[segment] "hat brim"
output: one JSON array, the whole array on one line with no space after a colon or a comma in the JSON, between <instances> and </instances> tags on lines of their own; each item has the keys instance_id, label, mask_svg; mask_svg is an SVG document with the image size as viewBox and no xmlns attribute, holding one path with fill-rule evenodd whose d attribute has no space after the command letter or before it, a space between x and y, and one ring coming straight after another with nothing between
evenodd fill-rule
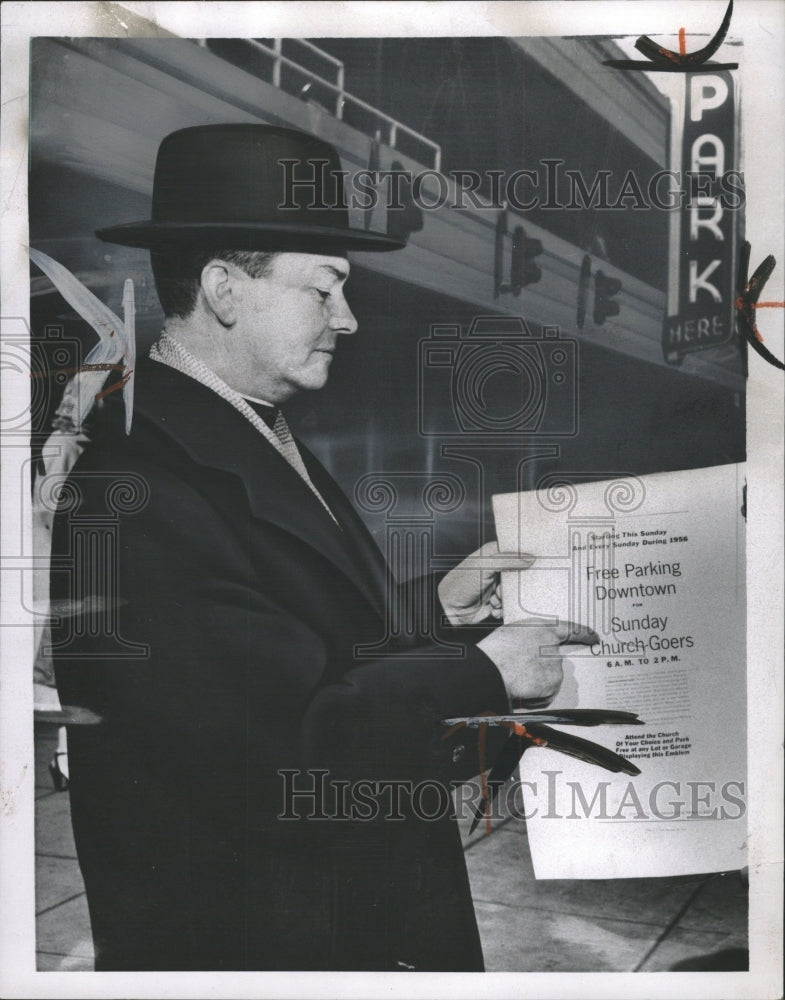
<instances>
[{"instance_id":1,"label":"hat brim","mask_svg":"<svg viewBox=\"0 0 785 1000\"><path fill-rule=\"evenodd\" d=\"M315 226L305 229L302 225L237 223L197 223L163 222L151 220L103 228L95 232L102 241L138 248L152 250L178 246L210 246L233 249L314 253L327 253L333 251L350 251L381 252L401 249L406 245L406 241L378 233L361 230Z\"/></svg>"}]
</instances>

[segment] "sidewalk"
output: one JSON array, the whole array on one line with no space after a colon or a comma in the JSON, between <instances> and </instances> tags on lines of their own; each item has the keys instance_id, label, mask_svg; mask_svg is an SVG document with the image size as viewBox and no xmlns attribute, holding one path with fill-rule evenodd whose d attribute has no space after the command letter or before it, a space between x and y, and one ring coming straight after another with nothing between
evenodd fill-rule
<instances>
[{"instance_id":1,"label":"sidewalk","mask_svg":"<svg viewBox=\"0 0 785 1000\"><path fill-rule=\"evenodd\" d=\"M68 794L55 792L48 771L48 764L56 746L56 726L48 724L35 724L35 770L36 896L37 969L41 971L62 970L88 971L93 969L93 949L88 911L71 828Z\"/></svg>"},{"instance_id":2,"label":"sidewalk","mask_svg":"<svg viewBox=\"0 0 785 1000\"><path fill-rule=\"evenodd\" d=\"M488 971L666 971L679 962L694 960L690 968L703 968L705 957L724 950L747 948L747 890L738 873L654 879L535 881L524 823L515 817L496 821L490 837L481 828L468 838L468 821L462 821L467 862ZM47 768L57 738L54 725L36 724L36 862L37 966L39 970L92 970L93 954L88 912L71 831L68 794L53 792Z\"/></svg>"}]
</instances>

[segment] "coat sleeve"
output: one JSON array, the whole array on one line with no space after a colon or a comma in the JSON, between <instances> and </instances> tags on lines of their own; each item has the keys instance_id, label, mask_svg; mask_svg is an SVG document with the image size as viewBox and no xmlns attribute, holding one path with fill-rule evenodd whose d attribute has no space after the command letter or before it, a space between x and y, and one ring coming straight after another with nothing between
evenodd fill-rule
<instances>
[{"instance_id":1,"label":"coat sleeve","mask_svg":"<svg viewBox=\"0 0 785 1000\"><path fill-rule=\"evenodd\" d=\"M467 646L465 658L455 662L432 657L428 646L409 651L405 657L373 661L349 670L340 682L320 688L310 703L303 724L304 759L309 767L325 767L332 775L354 780L381 778L386 780L435 778L448 783L466 780L491 764L508 734L504 729L490 729L481 755L477 730L448 728L441 723L446 718L509 711L509 702L498 670L480 650Z\"/></svg>"},{"instance_id":2,"label":"coat sleeve","mask_svg":"<svg viewBox=\"0 0 785 1000\"><path fill-rule=\"evenodd\" d=\"M329 653L319 632L276 600L274 587L262 589L238 533L204 496L175 472L141 466L136 474L154 485L154 500L120 520L116 591L121 642L90 634L84 615L64 617L57 632L57 676L62 702L88 708L144 745L209 758L211 747L235 746L237 755L251 755L250 767L322 766L335 775L370 779L428 777L457 782L479 772L477 733L465 730L444 738L443 718L509 709L501 674L482 652L469 643L460 659L443 659L432 646L404 650L402 655L344 665L337 680L326 682ZM54 593L85 609L91 600L83 574L53 580ZM82 478L83 513L101 509L106 485L94 470ZM73 517L58 517L56 545L73 549ZM496 730L487 748L490 757L503 734Z\"/></svg>"}]
</instances>

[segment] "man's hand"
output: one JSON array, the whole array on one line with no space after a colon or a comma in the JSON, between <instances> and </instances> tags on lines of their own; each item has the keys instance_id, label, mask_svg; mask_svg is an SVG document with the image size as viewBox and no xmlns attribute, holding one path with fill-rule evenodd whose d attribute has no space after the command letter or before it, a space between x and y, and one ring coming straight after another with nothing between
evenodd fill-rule
<instances>
[{"instance_id":1,"label":"man's hand","mask_svg":"<svg viewBox=\"0 0 785 1000\"><path fill-rule=\"evenodd\" d=\"M569 622L550 627L524 621L498 627L488 636L476 644L494 663L501 674L511 700L525 703L526 707L535 708L547 706L559 691L563 678L563 663L559 647L564 644L577 644L590 645L600 640L597 634L589 628Z\"/></svg>"},{"instance_id":2,"label":"man's hand","mask_svg":"<svg viewBox=\"0 0 785 1000\"><path fill-rule=\"evenodd\" d=\"M498 544L494 541L487 543L467 557L447 574L438 586L438 593L444 611L452 625L474 625L491 616L501 619L500 574L502 570L526 570L534 563L534 557L527 554L499 552Z\"/></svg>"}]
</instances>

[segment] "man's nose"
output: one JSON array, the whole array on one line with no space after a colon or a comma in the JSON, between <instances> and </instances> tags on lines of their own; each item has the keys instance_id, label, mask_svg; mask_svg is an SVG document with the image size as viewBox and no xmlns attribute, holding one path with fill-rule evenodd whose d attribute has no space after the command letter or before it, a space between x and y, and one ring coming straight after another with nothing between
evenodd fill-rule
<instances>
[{"instance_id":1,"label":"man's nose","mask_svg":"<svg viewBox=\"0 0 785 1000\"><path fill-rule=\"evenodd\" d=\"M351 334L355 333L358 327L358 323L347 302L344 296L342 295L336 304L330 318L329 324L331 329L340 334Z\"/></svg>"}]
</instances>

